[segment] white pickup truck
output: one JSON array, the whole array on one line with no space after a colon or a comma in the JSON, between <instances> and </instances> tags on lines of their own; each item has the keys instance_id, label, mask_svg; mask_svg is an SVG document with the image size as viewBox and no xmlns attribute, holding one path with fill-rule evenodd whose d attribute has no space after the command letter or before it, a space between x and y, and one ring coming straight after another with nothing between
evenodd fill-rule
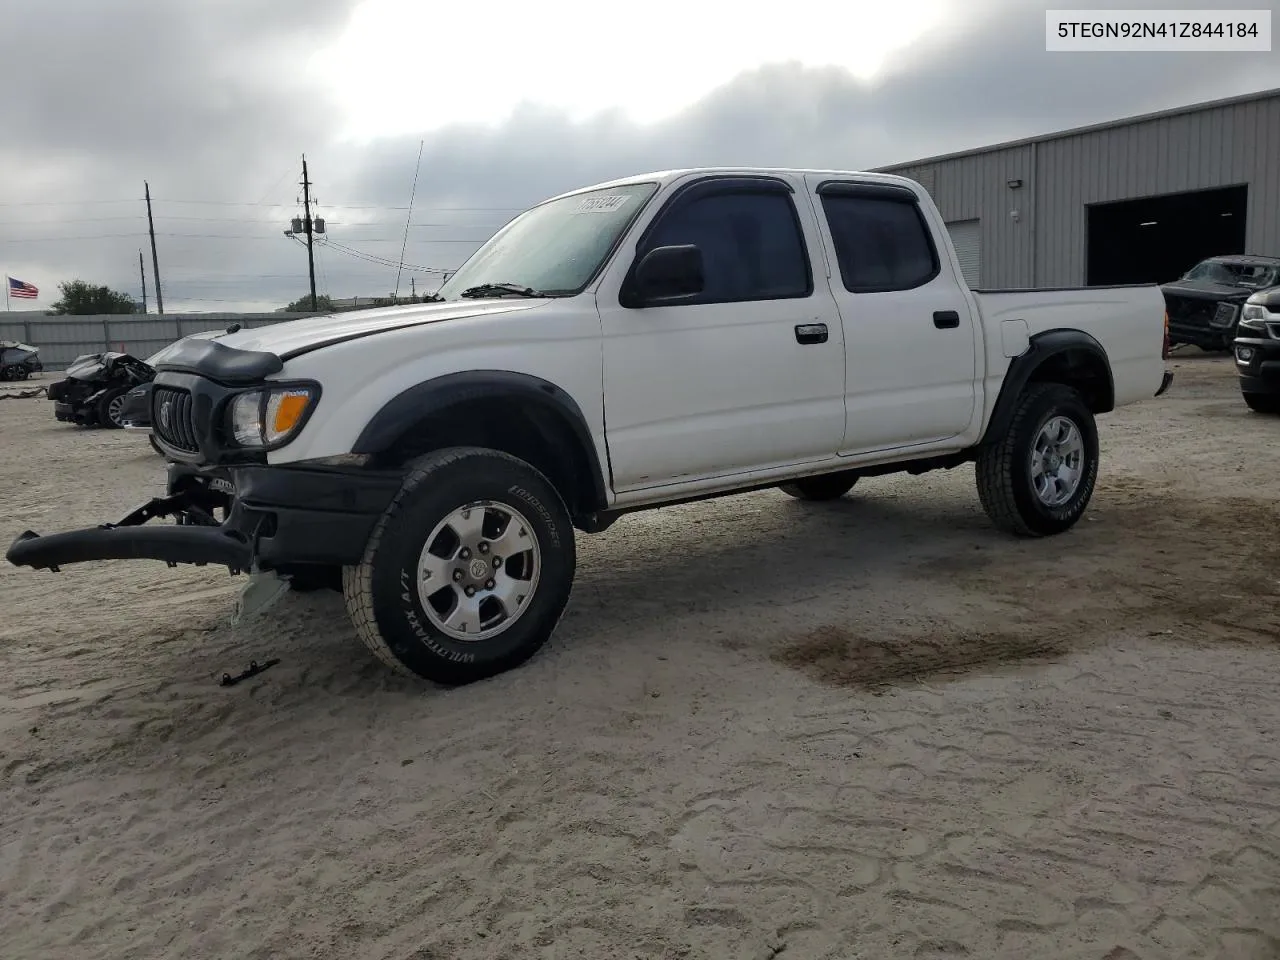
<instances>
[{"instance_id":1,"label":"white pickup truck","mask_svg":"<svg viewBox=\"0 0 1280 960\"><path fill-rule=\"evenodd\" d=\"M1164 300L1157 285L1000 291L969 290L938 210L918 183L895 176L835 171L697 169L647 174L580 189L535 205L502 228L439 289L435 302L308 319L180 343L159 364L152 399L153 433L170 460L168 493L111 525L44 536L22 532L6 553L12 564L51 569L90 559L137 558L204 564L341 589L357 633L390 667L447 685L470 682L522 664L548 639L567 605L575 572L575 531L598 532L629 511L772 487L806 501L841 497L862 477L975 464L979 500L996 526L1024 537L1057 534L1074 526L1091 498L1100 462L1095 415L1163 393L1170 381ZM178 523L146 525L161 515Z\"/></svg>"}]
</instances>

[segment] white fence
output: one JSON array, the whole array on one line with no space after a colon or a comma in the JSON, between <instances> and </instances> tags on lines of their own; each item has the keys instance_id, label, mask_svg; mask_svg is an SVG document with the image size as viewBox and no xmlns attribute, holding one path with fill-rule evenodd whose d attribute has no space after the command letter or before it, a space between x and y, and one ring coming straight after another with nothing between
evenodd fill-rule
<instances>
[{"instance_id":1,"label":"white fence","mask_svg":"<svg viewBox=\"0 0 1280 960\"><path fill-rule=\"evenodd\" d=\"M41 361L46 370L62 370L77 356L108 351L128 352L142 360L176 340L201 331L224 328L236 322L247 328L264 326L314 314L274 313L252 314L207 313L203 314L172 314L163 316L111 315L55 316L6 320L0 315L0 340L16 340L39 348Z\"/></svg>"}]
</instances>

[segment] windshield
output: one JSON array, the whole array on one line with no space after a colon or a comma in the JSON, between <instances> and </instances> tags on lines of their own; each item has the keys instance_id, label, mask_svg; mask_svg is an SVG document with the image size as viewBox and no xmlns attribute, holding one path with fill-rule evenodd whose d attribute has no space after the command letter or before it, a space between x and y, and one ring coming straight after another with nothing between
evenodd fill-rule
<instances>
[{"instance_id":1,"label":"windshield","mask_svg":"<svg viewBox=\"0 0 1280 960\"><path fill-rule=\"evenodd\" d=\"M1183 279L1208 281L1225 285L1259 288L1280 284L1280 265L1275 266L1263 264L1208 260L1195 265Z\"/></svg>"},{"instance_id":2,"label":"windshield","mask_svg":"<svg viewBox=\"0 0 1280 960\"><path fill-rule=\"evenodd\" d=\"M442 299L456 299L465 291L488 285L515 285L545 296L570 296L582 291L594 277L622 235L657 189L656 183L636 183L578 193L537 205L512 220L472 255L437 292Z\"/></svg>"}]
</instances>

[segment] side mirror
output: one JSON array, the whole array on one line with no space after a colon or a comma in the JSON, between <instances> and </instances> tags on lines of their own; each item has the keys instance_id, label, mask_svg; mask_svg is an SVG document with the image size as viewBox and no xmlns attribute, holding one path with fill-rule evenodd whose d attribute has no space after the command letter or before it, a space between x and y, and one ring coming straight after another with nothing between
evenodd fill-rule
<instances>
[{"instance_id":1,"label":"side mirror","mask_svg":"<svg viewBox=\"0 0 1280 960\"><path fill-rule=\"evenodd\" d=\"M696 244L657 247L647 252L635 266L626 305L640 307L669 305L693 299L703 292L705 280L702 251Z\"/></svg>"}]
</instances>

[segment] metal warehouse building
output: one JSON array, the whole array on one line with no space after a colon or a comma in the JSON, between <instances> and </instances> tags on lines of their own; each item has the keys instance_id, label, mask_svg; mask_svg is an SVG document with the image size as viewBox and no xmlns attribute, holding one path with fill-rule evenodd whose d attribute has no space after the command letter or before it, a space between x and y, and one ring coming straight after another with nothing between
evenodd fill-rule
<instances>
[{"instance_id":1,"label":"metal warehouse building","mask_svg":"<svg viewBox=\"0 0 1280 960\"><path fill-rule=\"evenodd\" d=\"M1280 88L882 168L878 169L917 180L930 192L946 221L970 285L985 288L1169 282L1206 256L1241 253L1280 256Z\"/></svg>"}]
</instances>

